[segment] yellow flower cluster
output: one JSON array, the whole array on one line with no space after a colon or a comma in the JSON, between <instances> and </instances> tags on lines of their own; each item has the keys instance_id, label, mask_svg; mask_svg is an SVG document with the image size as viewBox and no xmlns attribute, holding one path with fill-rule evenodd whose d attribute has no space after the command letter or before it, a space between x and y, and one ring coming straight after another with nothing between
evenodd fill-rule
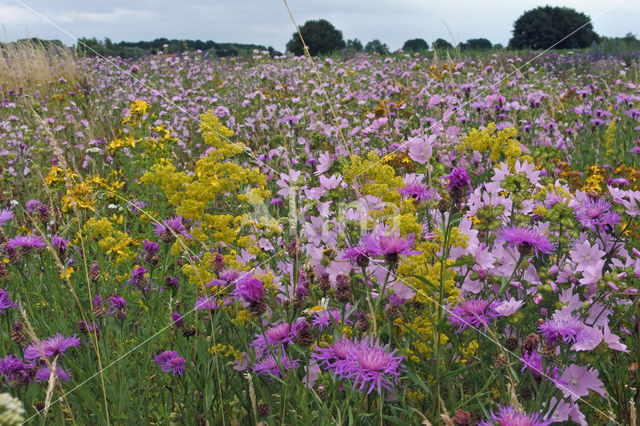
<instances>
[{"instance_id":1,"label":"yellow flower cluster","mask_svg":"<svg viewBox=\"0 0 640 426\"><path fill-rule=\"evenodd\" d=\"M605 132L604 139L605 139L606 155L610 156L614 154L615 141L616 133L616 128L615 119L612 119Z\"/></svg>"},{"instance_id":2,"label":"yellow flower cluster","mask_svg":"<svg viewBox=\"0 0 640 426\"><path fill-rule=\"evenodd\" d=\"M218 344L213 346L208 350L211 355L219 354L232 359L236 360L240 360L242 357L242 352L236 349L231 345Z\"/></svg>"},{"instance_id":3,"label":"yellow flower cluster","mask_svg":"<svg viewBox=\"0 0 640 426\"><path fill-rule=\"evenodd\" d=\"M65 174L71 184L77 181L78 175L74 173L72 169L67 169L65 170L54 165L51 169L48 175L46 176L45 181L48 186L55 186L58 184L65 184Z\"/></svg>"},{"instance_id":4,"label":"yellow flower cluster","mask_svg":"<svg viewBox=\"0 0 640 426\"><path fill-rule=\"evenodd\" d=\"M488 151L490 160L495 164L504 157L511 168L522 153L519 142L514 138L517 136L517 129L510 127L496 132L496 124L491 122L482 130L472 129L469 133L457 146L457 151L461 152L469 149L483 154Z\"/></svg>"},{"instance_id":5,"label":"yellow flower cluster","mask_svg":"<svg viewBox=\"0 0 640 426\"><path fill-rule=\"evenodd\" d=\"M135 241L127 234L121 231L115 229L113 224L107 218L103 217L99 219L91 218L85 223L82 229L83 235L90 238L99 239L98 246L108 255L115 256L116 265L135 257L136 253L135 249L136 247Z\"/></svg>"},{"instance_id":6,"label":"yellow flower cluster","mask_svg":"<svg viewBox=\"0 0 640 426\"><path fill-rule=\"evenodd\" d=\"M371 212L373 217L377 218L384 217L390 217L397 213L397 206L400 205L401 197L397 190L405 185L404 181L401 177L397 176L394 168L387 164L381 164L379 156L374 152L369 152L366 159L356 155L351 157L351 161L343 166L343 174L345 182L353 184L356 183L359 188L359 192L363 195L371 195L379 198L386 203L385 208L379 211Z\"/></svg>"},{"instance_id":7,"label":"yellow flower cluster","mask_svg":"<svg viewBox=\"0 0 640 426\"><path fill-rule=\"evenodd\" d=\"M138 124L140 119L147 113L150 108L149 104L143 100L137 100L130 105L130 115L123 117L122 121L123 125L125 123Z\"/></svg>"}]
</instances>

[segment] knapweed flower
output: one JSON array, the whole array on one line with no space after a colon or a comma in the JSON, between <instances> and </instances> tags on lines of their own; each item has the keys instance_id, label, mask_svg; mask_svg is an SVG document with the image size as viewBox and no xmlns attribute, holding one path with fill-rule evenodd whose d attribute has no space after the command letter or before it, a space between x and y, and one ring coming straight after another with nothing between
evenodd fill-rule
<instances>
[{"instance_id":1,"label":"knapweed flower","mask_svg":"<svg viewBox=\"0 0 640 426\"><path fill-rule=\"evenodd\" d=\"M147 280L146 276L148 272L146 268L142 267L134 268L131 274L131 279L127 283L133 287L137 288L145 284L146 284Z\"/></svg>"},{"instance_id":2,"label":"knapweed flower","mask_svg":"<svg viewBox=\"0 0 640 426\"><path fill-rule=\"evenodd\" d=\"M107 311L107 315L111 316L115 315L118 320L123 320L126 316L126 307L127 303L126 300L116 294L113 294L107 299L111 304Z\"/></svg>"},{"instance_id":3,"label":"knapweed flower","mask_svg":"<svg viewBox=\"0 0 640 426\"><path fill-rule=\"evenodd\" d=\"M240 275L238 271L231 269L222 271L218 274L218 278L212 280L206 284L207 287L220 286L225 286L230 284L234 282Z\"/></svg>"},{"instance_id":4,"label":"knapweed flower","mask_svg":"<svg viewBox=\"0 0 640 426\"><path fill-rule=\"evenodd\" d=\"M561 340L565 343L576 342L577 336L586 326L583 321L576 317L568 315L560 315L556 313L552 319L548 319L538 327L540 334L546 338L546 344L548 345L555 346Z\"/></svg>"},{"instance_id":5,"label":"knapweed flower","mask_svg":"<svg viewBox=\"0 0 640 426\"><path fill-rule=\"evenodd\" d=\"M8 355L4 358L0 358L0 375L10 384L15 387L26 384L32 381L31 374L31 365L23 363L23 361L14 355Z\"/></svg>"},{"instance_id":6,"label":"knapweed flower","mask_svg":"<svg viewBox=\"0 0 640 426\"><path fill-rule=\"evenodd\" d=\"M62 355L71 347L78 347L81 343L80 339L75 335L68 337L61 335L59 333L51 337L38 343L31 343L25 350L24 355L25 359L36 359L44 355L48 357L52 357Z\"/></svg>"},{"instance_id":7,"label":"knapweed flower","mask_svg":"<svg viewBox=\"0 0 640 426\"><path fill-rule=\"evenodd\" d=\"M32 249L45 249L46 245L43 239L39 237L33 236L27 236L21 235L8 240L5 247L8 250L16 250L21 249L28 252Z\"/></svg>"},{"instance_id":8,"label":"knapweed flower","mask_svg":"<svg viewBox=\"0 0 640 426\"><path fill-rule=\"evenodd\" d=\"M66 253L67 247L70 241L66 239L61 237L56 234L52 238L52 245L57 251L60 256L62 256Z\"/></svg>"},{"instance_id":9,"label":"knapweed flower","mask_svg":"<svg viewBox=\"0 0 640 426\"><path fill-rule=\"evenodd\" d=\"M314 348L314 352L312 354L312 358L317 361L320 366L329 371L336 373L339 364L347 359L353 351L358 349L358 345L355 341L350 340L343 336L343 339L335 341L327 347L318 347Z\"/></svg>"},{"instance_id":10,"label":"knapweed flower","mask_svg":"<svg viewBox=\"0 0 640 426\"><path fill-rule=\"evenodd\" d=\"M371 393L374 389L380 394L383 388L391 390L392 381L397 382L399 376L402 370L403 357L395 355L396 349L390 350L389 345L382 345L378 342L372 339L366 339L357 343L356 347L350 351L344 361L336 363L335 368L335 374L343 379L348 379L353 381L353 388L361 391L366 390L367 395Z\"/></svg>"},{"instance_id":11,"label":"knapweed flower","mask_svg":"<svg viewBox=\"0 0 640 426\"><path fill-rule=\"evenodd\" d=\"M333 324L339 325L342 319L341 312L337 309L327 309L315 313L313 317L312 326L322 331L326 328L333 327ZM345 318L345 323L352 322L347 318Z\"/></svg>"},{"instance_id":12,"label":"knapweed flower","mask_svg":"<svg viewBox=\"0 0 640 426\"><path fill-rule=\"evenodd\" d=\"M485 419L478 423L478 426L493 426L497 425L504 426L545 426L549 425L553 422L549 420L542 420L542 416L540 413L528 414L517 411L511 406L501 406L497 412L491 412L489 418Z\"/></svg>"},{"instance_id":13,"label":"knapweed flower","mask_svg":"<svg viewBox=\"0 0 640 426\"><path fill-rule=\"evenodd\" d=\"M347 248L344 252L343 255L344 260L348 260L351 264L355 264L362 268L366 268L369 263L369 251L361 244L356 246Z\"/></svg>"},{"instance_id":14,"label":"knapweed flower","mask_svg":"<svg viewBox=\"0 0 640 426\"><path fill-rule=\"evenodd\" d=\"M181 376L184 373L186 360L179 355L176 351L165 351L160 353L154 358L153 362L155 362L163 372L171 373L175 376L177 374Z\"/></svg>"},{"instance_id":15,"label":"knapweed flower","mask_svg":"<svg viewBox=\"0 0 640 426\"><path fill-rule=\"evenodd\" d=\"M39 383L45 382L48 383L51 376L51 371L49 367L43 367L38 369L36 373L36 381ZM57 380L69 381L70 375L63 369L59 367L56 367L54 375Z\"/></svg>"},{"instance_id":16,"label":"knapweed flower","mask_svg":"<svg viewBox=\"0 0 640 426\"><path fill-rule=\"evenodd\" d=\"M481 326L486 330L489 320L498 317L499 315L494 309L494 304L490 305L488 301L480 299L475 299L471 300L466 300L450 310L448 315L450 324L458 327L457 333L464 331L468 326L472 326L479 329Z\"/></svg>"},{"instance_id":17,"label":"knapweed flower","mask_svg":"<svg viewBox=\"0 0 640 426\"><path fill-rule=\"evenodd\" d=\"M512 226L506 226L498 229L498 235L503 241L507 242L509 246L517 247L519 252L524 255L528 254L533 250L538 258L541 253L549 254L554 248L554 246L544 234L532 228Z\"/></svg>"},{"instance_id":18,"label":"knapweed flower","mask_svg":"<svg viewBox=\"0 0 640 426\"><path fill-rule=\"evenodd\" d=\"M271 375L282 378L284 373L299 366L299 361L294 359L292 362L287 356L280 356L276 357L273 355L269 355L259 362L258 362L252 367L253 371L259 374L268 376Z\"/></svg>"},{"instance_id":19,"label":"knapweed flower","mask_svg":"<svg viewBox=\"0 0 640 426\"><path fill-rule=\"evenodd\" d=\"M428 200L432 198L432 194L430 189L426 185L419 183L412 184L407 184L404 188L398 189L398 193L412 198L419 202L423 202Z\"/></svg>"},{"instance_id":20,"label":"knapweed flower","mask_svg":"<svg viewBox=\"0 0 640 426\"><path fill-rule=\"evenodd\" d=\"M160 236L162 240L166 242L170 242L174 241L176 235L181 235L187 239L193 239L192 235L188 233L185 227L182 222L182 216L177 216L172 219L166 220L161 224L157 222L155 225L154 234Z\"/></svg>"},{"instance_id":21,"label":"knapweed flower","mask_svg":"<svg viewBox=\"0 0 640 426\"><path fill-rule=\"evenodd\" d=\"M2 314L7 310L16 307L18 307L18 304L10 299L8 294L6 290L2 289L0 289L0 314Z\"/></svg>"},{"instance_id":22,"label":"knapweed flower","mask_svg":"<svg viewBox=\"0 0 640 426\"><path fill-rule=\"evenodd\" d=\"M448 181L446 189L452 196L452 198L461 198L464 193L466 189L471 189L471 181L468 174L467 169L463 167L459 167L457 168L453 168L450 174L446 175L445 177Z\"/></svg>"},{"instance_id":23,"label":"knapweed flower","mask_svg":"<svg viewBox=\"0 0 640 426\"><path fill-rule=\"evenodd\" d=\"M555 365L548 363L543 368L542 357L537 351L525 352L519 360L524 364L520 372L524 372L528 369L534 378L544 378L556 383L558 382L558 370Z\"/></svg>"},{"instance_id":24,"label":"knapweed flower","mask_svg":"<svg viewBox=\"0 0 640 426\"><path fill-rule=\"evenodd\" d=\"M4 225L4 223L8 221L12 218L13 218L13 213L12 211L7 209L4 209L0 211L0 227Z\"/></svg>"},{"instance_id":25,"label":"knapweed flower","mask_svg":"<svg viewBox=\"0 0 640 426\"><path fill-rule=\"evenodd\" d=\"M174 312L170 315L174 325L179 328L183 328L185 326L184 321L182 317L182 314L178 312Z\"/></svg>"},{"instance_id":26,"label":"knapweed flower","mask_svg":"<svg viewBox=\"0 0 640 426\"><path fill-rule=\"evenodd\" d=\"M263 298L264 294L264 290L263 283L259 280L250 276L246 275L238 280L236 284L235 296L243 299L248 302L258 302Z\"/></svg>"},{"instance_id":27,"label":"knapweed flower","mask_svg":"<svg viewBox=\"0 0 640 426\"><path fill-rule=\"evenodd\" d=\"M209 311L211 313L215 312L223 306L223 302L215 297L211 296L201 296L196 299L194 305L194 309L197 310Z\"/></svg>"},{"instance_id":28,"label":"knapweed flower","mask_svg":"<svg viewBox=\"0 0 640 426\"><path fill-rule=\"evenodd\" d=\"M582 203L575 211L576 216L579 222L584 226L595 231L604 227L609 230L613 229L619 222L621 218L617 212L611 210L611 203L599 198L598 199L586 198Z\"/></svg>"},{"instance_id":29,"label":"knapweed flower","mask_svg":"<svg viewBox=\"0 0 640 426\"><path fill-rule=\"evenodd\" d=\"M415 238L414 234L410 234L405 237L400 236L399 230L395 229L389 233L384 227L380 227L376 232L363 236L363 241L366 252L373 256L383 255L388 265L395 266L398 262L398 256L402 254L406 256L415 255L421 253L412 250Z\"/></svg>"}]
</instances>

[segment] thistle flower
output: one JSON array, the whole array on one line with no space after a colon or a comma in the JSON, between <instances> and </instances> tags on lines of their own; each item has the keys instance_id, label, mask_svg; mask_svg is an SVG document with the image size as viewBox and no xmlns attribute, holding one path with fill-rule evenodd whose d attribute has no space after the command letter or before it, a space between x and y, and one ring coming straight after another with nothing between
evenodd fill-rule
<instances>
[{"instance_id":1,"label":"thistle flower","mask_svg":"<svg viewBox=\"0 0 640 426\"><path fill-rule=\"evenodd\" d=\"M208 310L211 314L217 310L224 305L220 300L214 297L210 296L201 296L196 299L194 306L194 310Z\"/></svg>"},{"instance_id":2,"label":"thistle flower","mask_svg":"<svg viewBox=\"0 0 640 426\"><path fill-rule=\"evenodd\" d=\"M60 256L64 256L66 252L69 241L69 240L59 237L57 234L52 237L52 245L57 251Z\"/></svg>"},{"instance_id":3,"label":"thistle flower","mask_svg":"<svg viewBox=\"0 0 640 426\"><path fill-rule=\"evenodd\" d=\"M186 360L179 355L176 351L165 351L160 353L154 358L153 362L155 362L163 372L171 372L174 377L177 373L180 377L184 373Z\"/></svg>"},{"instance_id":4,"label":"thistle flower","mask_svg":"<svg viewBox=\"0 0 640 426\"><path fill-rule=\"evenodd\" d=\"M506 226L498 229L498 235L503 241L507 242L509 246L517 247L519 252L524 255L529 254L533 249L537 258L542 253L549 254L554 248L554 244L552 244L544 234L532 228L511 226Z\"/></svg>"},{"instance_id":5,"label":"thistle flower","mask_svg":"<svg viewBox=\"0 0 640 426\"><path fill-rule=\"evenodd\" d=\"M529 415L528 414L516 411L512 406L500 406L497 412L492 411L487 419L478 423L478 426L492 426L496 425L505 426L545 426L549 425L553 422L549 420L542 420L542 416L540 413L536 413Z\"/></svg>"}]
</instances>

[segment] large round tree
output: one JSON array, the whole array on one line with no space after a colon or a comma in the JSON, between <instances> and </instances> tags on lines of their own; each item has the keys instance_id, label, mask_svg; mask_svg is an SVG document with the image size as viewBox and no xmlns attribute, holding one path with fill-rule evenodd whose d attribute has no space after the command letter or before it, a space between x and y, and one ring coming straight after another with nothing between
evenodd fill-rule
<instances>
[{"instance_id":1,"label":"large round tree","mask_svg":"<svg viewBox=\"0 0 640 426\"><path fill-rule=\"evenodd\" d=\"M537 50L550 48L563 49L583 48L589 46L600 38L593 30L593 27L588 16L569 8L545 6L527 11L515 21L512 38L509 43L510 48L519 49L528 48Z\"/></svg>"},{"instance_id":2,"label":"large round tree","mask_svg":"<svg viewBox=\"0 0 640 426\"><path fill-rule=\"evenodd\" d=\"M318 20L310 20L300 27L300 32L309 50L310 55L326 54L336 50L345 48L342 32L338 30L330 23L323 19ZM296 31L286 46L286 50L298 56L303 55L304 51L303 45L298 33Z\"/></svg>"}]
</instances>

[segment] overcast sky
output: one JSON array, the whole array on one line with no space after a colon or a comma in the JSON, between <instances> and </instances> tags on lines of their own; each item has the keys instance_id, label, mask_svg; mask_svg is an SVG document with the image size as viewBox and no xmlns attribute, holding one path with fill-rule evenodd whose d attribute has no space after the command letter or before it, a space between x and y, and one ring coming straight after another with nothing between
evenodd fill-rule
<instances>
[{"instance_id":1,"label":"overcast sky","mask_svg":"<svg viewBox=\"0 0 640 426\"><path fill-rule=\"evenodd\" d=\"M234 0L230 1L180 0L112 0L104 1L82 0L0 0L0 24L3 30L0 39L7 41L28 37L60 40L69 45L76 43L74 37L94 37L101 39L108 37L114 42L149 40L161 37L180 39L193 39L260 44L284 51L285 44L291 38L294 28L282 0ZM357 38L365 44L375 38L387 43L391 49L399 49L407 39L422 38L430 43L441 37L454 43L472 38L486 38L495 43L507 44L510 37L513 23L524 11L543 5L571 7L593 18L593 27L598 34L608 36L623 36L629 31L640 37L640 0L422 0L287 0L298 25L302 25L306 20L325 18L341 31L345 39ZM43 17L57 24L59 28L46 21Z\"/></svg>"}]
</instances>

